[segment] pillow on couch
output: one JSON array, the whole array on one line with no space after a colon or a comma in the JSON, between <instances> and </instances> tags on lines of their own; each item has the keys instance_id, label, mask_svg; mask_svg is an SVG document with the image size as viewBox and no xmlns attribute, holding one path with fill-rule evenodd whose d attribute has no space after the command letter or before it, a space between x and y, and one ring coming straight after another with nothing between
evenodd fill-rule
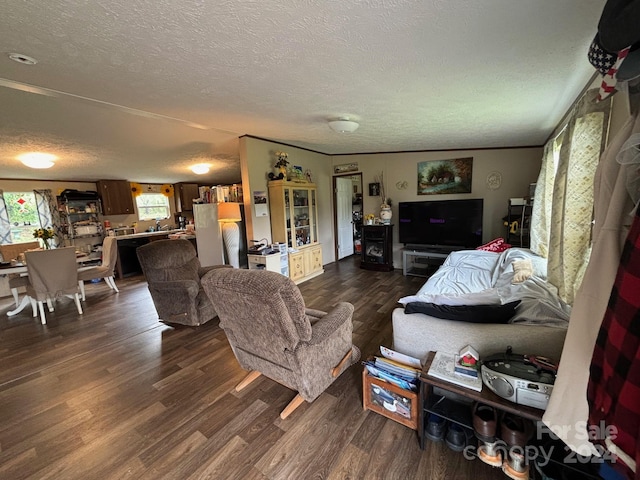
<instances>
[{"instance_id":1,"label":"pillow on couch","mask_svg":"<svg viewBox=\"0 0 640 480\"><path fill-rule=\"evenodd\" d=\"M422 313L433 317L450 320L474 323L482 323L505 324L515 315L516 307L520 304L520 300L500 305L464 305L460 306L440 305L424 302L412 302L405 305L405 314L418 313Z\"/></svg>"},{"instance_id":2,"label":"pillow on couch","mask_svg":"<svg viewBox=\"0 0 640 480\"><path fill-rule=\"evenodd\" d=\"M493 252L500 253L512 247L511 245L505 242L504 238L498 238L476 248L476 250L481 250Z\"/></svg>"}]
</instances>

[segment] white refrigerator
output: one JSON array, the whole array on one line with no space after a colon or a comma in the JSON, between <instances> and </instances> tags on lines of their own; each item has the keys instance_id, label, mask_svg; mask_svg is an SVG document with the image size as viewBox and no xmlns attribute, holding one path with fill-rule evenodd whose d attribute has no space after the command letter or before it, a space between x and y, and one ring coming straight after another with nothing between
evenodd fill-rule
<instances>
[{"instance_id":1,"label":"white refrigerator","mask_svg":"<svg viewBox=\"0 0 640 480\"><path fill-rule=\"evenodd\" d=\"M224 264L224 248L220 225L218 221L218 205L214 203L208 204L193 204L193 211L196 234L196 240L199 260L202 266L220 265Z\"/></svg>"}]
</instances>

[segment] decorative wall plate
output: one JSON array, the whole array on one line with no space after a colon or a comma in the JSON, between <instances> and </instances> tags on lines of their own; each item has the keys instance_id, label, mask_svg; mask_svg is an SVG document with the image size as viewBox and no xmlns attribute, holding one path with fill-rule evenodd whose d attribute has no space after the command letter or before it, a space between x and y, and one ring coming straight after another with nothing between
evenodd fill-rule
<instances>
[{"instance_id":1,"label":"decorative wall plate","mask_svg":"<svg viewBox=\"0 0 640 480\"><path fill-rule=\"evenodd\" d=\"M486 180L487 187L491 190L496 190L500 188L502 181L502 176L500 172L495 171L489 173Z\"/></svg>"}]
</instances>

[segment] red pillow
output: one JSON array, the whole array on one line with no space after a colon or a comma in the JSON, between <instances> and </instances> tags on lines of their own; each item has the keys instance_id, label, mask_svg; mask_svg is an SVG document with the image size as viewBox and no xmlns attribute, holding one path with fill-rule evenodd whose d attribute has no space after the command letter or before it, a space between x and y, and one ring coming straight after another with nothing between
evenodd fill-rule
<instances>
[{"instance_id":1,"label":"red pillow","mask_svg":"<svg viewBox=\"0 0 640 480\"><path fill-rule=\"evenodd\" d=\"M476 248L478 250L490 251L491 252L500 253L512 247L511 245L505 242L503 238L498 238Z\"/></svg>"}]
</instances>

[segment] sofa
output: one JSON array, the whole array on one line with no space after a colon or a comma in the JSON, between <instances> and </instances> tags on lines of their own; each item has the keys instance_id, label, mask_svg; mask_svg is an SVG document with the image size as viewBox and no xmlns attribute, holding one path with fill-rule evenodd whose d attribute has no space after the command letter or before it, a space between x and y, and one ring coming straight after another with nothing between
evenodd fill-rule
<instances>
[{"instance_id":1,"label":"sofa","mask_svg":"<svg viewBox=\"0 0 640 480\"><path fill-rule=\"evenodd\" d=\"M469 344L482 356L505 351L510 345L515 353L543 355L556 360L560 359L571 308L558 297L556 288L546 281L546 260L527 249L511 248L501 253L478 250L465 250L451 253L440 268L432 275L416 294L399 299L404 308L395 308L392 314L394 350L424 360L429 351L441 351L455 353Z\"/></svg>"}]
</instances>

